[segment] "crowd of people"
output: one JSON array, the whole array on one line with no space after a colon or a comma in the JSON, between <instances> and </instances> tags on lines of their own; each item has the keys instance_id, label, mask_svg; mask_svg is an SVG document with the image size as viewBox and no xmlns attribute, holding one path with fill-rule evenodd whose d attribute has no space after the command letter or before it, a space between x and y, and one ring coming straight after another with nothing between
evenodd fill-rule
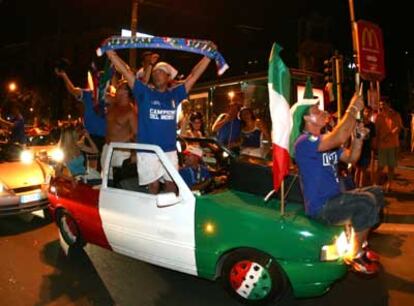
<instances>
[{"instance_id":1,"label":"crowd of people","mask_svg":"<svg viewBox=\"0 0 414 306\"><path fill-rule=\"evenodd\" d=\"M201 112L193 111L187 96L191 89L209 65L211 59L205 56L196 64L188 76L180 82L174 81L178 71L168 63L161 61L158 53L144 52L142 59L142 68L135 72L112 50L105 52L116 71L113 92L107 92L105 109L99 109L93 104L93 90L75 87L66 72L59 69L55 70L56 75L62 79L69 93L84 104L83 119L76 124L65 124L61 127L58 145L65 152L64 163L68 174L74 176L85 175L95 178L100 177L100 171L107 158L109 142L132 142L159 145L192 191L203 188L214 180L203 162L203 149L190 142L183 152L184 162L180 168L176 143L177 133L185 138L202 138L212 134L223 146L240 154L262 158L268 156L270 136L266 126L252 108L244 106L237 98L228 104L226 112L219 115L212 125L211 131L207 131L205 121ZM293 117L295 133L293 159L298 170L305 203L305 212L309 217L328 224L350 224L355 231L353 252L349 262L357 271L369 274L376 273L378 257L367 245L367 238L370 228L379 223L379 214L384 205L383 191L391 191L400 147L399 136L403 127L400 115L385 101L380 102L378 113L374 116L373 110L364 104L362 96L355 94L351 100L343 118L337 123L334 117L321 110L317 102L301 109L300 115ZM111 157L111 167L122 167L126 160L135 161L139 184L148 186L148 193L156 194L161 191L177 193L177 187L155 154L144 152L133 154L128 150L116 150ZM11 110L11 120L0 119L0 125L10 131L10 142L26 143L23 117L15 105ZM355 189L345 188L341 183L340 163L353 165L351 173ZM378 162L377 170L373 165L377 158ZM114 178L110 170L109 179ZM180 104L183 110L178 113ZM383 185L382 189L375 185Z\"/></svg>"}]
</instances>

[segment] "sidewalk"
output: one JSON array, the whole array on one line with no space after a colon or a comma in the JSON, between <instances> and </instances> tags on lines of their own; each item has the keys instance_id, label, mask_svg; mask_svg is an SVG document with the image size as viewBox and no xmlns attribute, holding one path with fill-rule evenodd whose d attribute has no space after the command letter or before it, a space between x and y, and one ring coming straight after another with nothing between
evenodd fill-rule
<instances>
[{"instance_id":1,"label":"sidewalk","mask_svg":"<svg viewBox=\"0 0 414 306\"><path fill-rule=\"evenodd\" d=\"M396 178L394 183L391 187L391 191L385 194L386 198L389 202L389 204L385 210L385 223L395 223L414 224L414 153L406 152L402 152L399 162L399 165L396 169Z\"/></svg>"}]
</instances>

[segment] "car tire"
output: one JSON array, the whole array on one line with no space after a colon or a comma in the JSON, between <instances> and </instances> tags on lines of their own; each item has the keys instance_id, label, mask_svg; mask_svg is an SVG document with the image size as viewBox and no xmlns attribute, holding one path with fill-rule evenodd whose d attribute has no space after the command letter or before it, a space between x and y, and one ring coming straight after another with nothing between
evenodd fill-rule
<instances>
[{"instance_id":1,"label":"car tire","mask_svg":"<svg viewBox=\"0 0 414 306\"><path fill-rule=\"evenodd\" d=\"M82 248L85 244L84 240L82 239L80 231L78 226L75 220L67 211L62 211L57 214L57 223L62 237L65 242L69 247L74 248Z\"/></svg>"},{"instance_id":2,"label":"car tire","mask_svg":"<svg viewBox=\"0 0 414 306\"><path fill-rule=\"evenodd\" d=\"M246 249L236 251L230 254L225 260L222 268L221 281L224 288L229 294L244 304L255 305L265 305L270 303L285 304L286 300L289 299L289 305L295 304L290 283L286 275L275 259L270 256L255 250Z\"/></svg>"}]
</instances>

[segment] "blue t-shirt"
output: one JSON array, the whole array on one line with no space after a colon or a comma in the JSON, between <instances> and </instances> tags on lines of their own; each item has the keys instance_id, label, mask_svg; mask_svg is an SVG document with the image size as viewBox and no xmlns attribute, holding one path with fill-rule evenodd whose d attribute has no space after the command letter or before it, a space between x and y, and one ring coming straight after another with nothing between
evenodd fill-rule
<instances>
[{"instance_id":1,"label":"blue t-shirt","mask_svg":"<svg viewBox=\"0 0 414 306\"><path fill-rule=\"evenodd\" d=\"M84 124L86 129L90 135L94 135L98 136L105 137L106 133L106 117L102 114L98 114L94 109L92 94L92 90L82 90L82 95L81 93L80 99L84 104Z\"/></svg>"},{"instance_id":2,"label":"blue t-shirt","mask_svg":"<svg viewBox=\"0 0 414 306\"><path fill-rule=\"evenodd\" d=\"M297 140L295 144L295 159L298 166L305 203L305 210L306 214L312 217L316 217L328 199L339 194L340 190L339 179L337 169L339 158L342 153L342 149L324 152L318 152L318 148L320 141L320 137L313 136L308 134L302 134Z\"/></svg>"},{"instance_id":3,"label":"blue t-shirt","mask_svg":"<svg viewBox=\"0 0 414 306\"><path fill-rule=\"evenodd\" d=\"M209 172L206 166L202 165L197 169L195 169L191 167L185 167L179 170L179 172L182 177L187 185L190 189L195 185L200 183L203 182L211 177Z\"/></svg>"},{"instance_id":4,"label":"blue t-shirt","mask_svg":"<svg viewBox=\"0 0 414 306\"><path fill-rule=\"evenodd\" d=\"M139 106L138 119L138 126L137 143L152 144L160 146L165 152L176 151L176 131L177 125L176 121L177 113L177 108L183 99L188 98L184 84L169 89L164 92L158 91L145 85L140 81L136 79L133 89L133 94Z\"/></svg>"},{"instance_id":5,"label":"blue t-shirt","mask_svg":"<svg viewBox=\"0 0 414 306\"><path fill-rule=\"evenodd\" d=\"M84 165L85 160L83 154L78 155L80 156L75 157L71 160L67 162L67 166L73 176L81 175L85 174L86 170L85 166Z\"/></svg>"},{"instance_id":6,"label":"blue t-shirt","mask_svg":"<svg viewBox=\"0 0 414 306\"><path fill-rule=\"evenodd\" d=\"M13 126L11 129L11 131L10 142L15 143L15 142L22 143L26 143L26 138L24 124L24 120L22 116L18 116L20 117L15 118L12 120Z\"/></svg>"},{"instance_id":7,"label":"blue t-shirt","mask_svg":"<svg viewBox=\"0 0 414 306\"><path fill-rule=\"evenodd\" d=\"M219 130L217 135L217 139L221 144L226 145L235 142L239 139L241 130L241 121L238 119L234 119L224 124Z\"/></svg>"},{"instance_id":8,"label":"blue t-shirt","mask_svg":"<svg viewBox=\"0 0 414 306\"><path fill-rule=\"evenodd\" d=\"M241 132L241 147L252 147L259 148L260 146L261 133L260 129L256 128L251 131L246 132L242 131Z\"/></svg>"}]
</instances>

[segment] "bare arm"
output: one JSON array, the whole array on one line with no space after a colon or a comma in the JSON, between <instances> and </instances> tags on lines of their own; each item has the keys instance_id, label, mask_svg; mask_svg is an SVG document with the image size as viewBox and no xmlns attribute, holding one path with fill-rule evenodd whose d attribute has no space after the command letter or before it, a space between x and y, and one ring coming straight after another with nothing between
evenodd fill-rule
<instances>
[{"instance_id":1,"label":"bare arm","mask_svg":"<svg viewBox=\"0 0 414 306\"><path fill-rule=\"evenodd\" d=\"M355 94L352 99L345 114L345 115L339 123L334 129L331 133L326 134L322 135L320 143L317 149L321 152L330 150L338 147L345 143L346 141L351 135L355 128L356 123L356 119L357 113L363 109L364 105L362 97Z\"/></svg>"},{"instance_id":2,"label":"bare arm","mask_svg":"<svg viewBox=\"0 0 414 306\"><path fill-rule=\"evenodd\" d=\"M346 163L355 163L359 159L361 152L363 142L362 138L355 138L353 137L350 148L344 150L340 157L340 160Z\"/></svg>"},{"instance_id":3,"label":"bare arm","mask_svg":"<svg viewBox=\"0 0 414 306\"><path fill-rule=\"evenodd\" d=\"M135 80L135 76L134 74L127 64L118 56L116 52L112 50L107 50L106 53L108 57L113 64L116 70L122 74L127 81L130 88L133 88Z\"/></svg>"},{"instance_id":4,"label":"bare arm","mask_svg":"<svg viewBox=\"0 0 414 306\"><path fill-rule=\"evenodd\" d=\"M225 113L226 114L222 114L217 118L212 127L212 132L218 132L223 126L223 125L229 121L229 115Z\"/></svg>"},{"instance_id":5,"label":"bare arm","mask_svg":"<svg viewBox=\"0 0 414 306\"><path fill-rule=\"evenodd\" d=\"M84 136L82 138L78 143L79 149L87 153L93 154L97 154L99 151L96 145L89 135L89 133L85 132ZM85 139L85 137L88 141L89 145L86 144Z\"/></svg>"},{"instance_id":6,"label":"bare arm","mask_svg":"<svg viewBox=\"0 0 414 306\"><path fill-rule=\"evenodd\" d=\"M199 63L195 65L191 72L186 79L184 83L185 87L187 93L189 93L192 88L199 78L201 76L208 66L211 60L211 59L205 56L199 61Z\"/></svg>"},{"instance_id":7,"label":"bare arm","mask_svg":"<svg viewBox=\"0 0 414 306\"><path fill-rule=\"evenodd\" d=\"M72 82L68 76L65 71L60 71L62 70L55 69L55 71L56 75L63 79L63 80L68 91L71 94L77 98L79 98L80 97L82 92L80 88L79 87L75 87Z\"/></svg>"}]
</instances>

